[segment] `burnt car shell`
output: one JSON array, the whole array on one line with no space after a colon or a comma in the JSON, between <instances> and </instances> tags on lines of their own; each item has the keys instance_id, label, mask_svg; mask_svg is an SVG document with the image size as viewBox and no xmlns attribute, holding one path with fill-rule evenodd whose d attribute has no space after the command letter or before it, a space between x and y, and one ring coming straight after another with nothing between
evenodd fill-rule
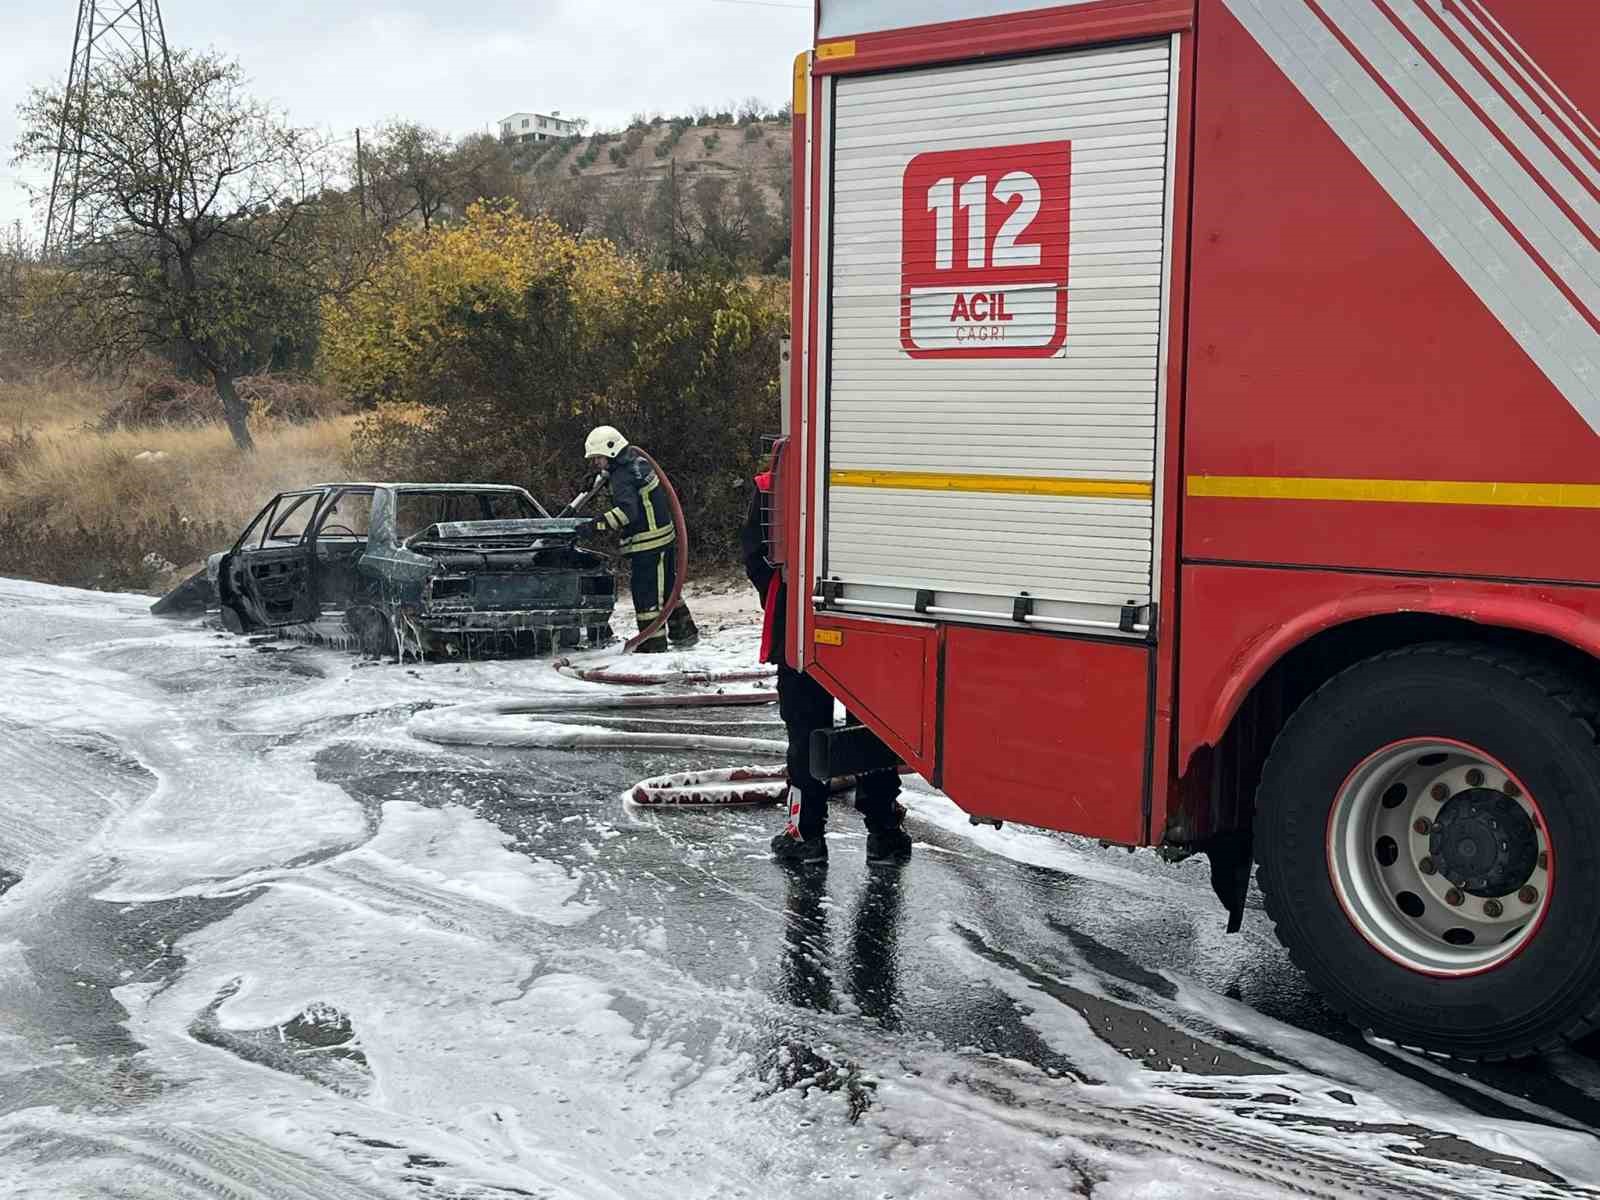
<instances>
[{"instance_id":1,"label":"burnt car shell","mask_svg":"<svg viewBox=\"0 0 1600 1200\"><path fill-rule=\"evenodd\" d=\"M204 581L190 580L152 607L163 615L192 611L202 599L236 633L270 628L358 642L369 651L509 652L608 640L615 592L609 557L577 545L588 521L550 517L525 490L506 485L456 484L336 483L281 493L269 502L230 550L209 558Z\"/></svg>"}]
</instances>

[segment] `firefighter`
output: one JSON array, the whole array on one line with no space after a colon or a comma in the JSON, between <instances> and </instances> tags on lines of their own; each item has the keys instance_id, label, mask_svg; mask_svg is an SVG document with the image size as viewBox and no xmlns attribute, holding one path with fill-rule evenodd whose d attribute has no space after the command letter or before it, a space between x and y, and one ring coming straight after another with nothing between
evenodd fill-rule
<instances>
[{"instance_id":1,"label":"firefighter","mask_svg":"<svg viewBox=\"0 0 1600 1200\"><path fill-rule=\"evenodd\" d=\"M614 426L599 426L588 435L584 452L594 470L607 472L613 506L594 521L594 532L621 534L620 548L629 560L632 596L638 628L641 632L657 621L675 586L677 531L656 471ZM684 650L696 644L700 636L687 606L680 602L669 615L665 628L637 646L638 653L661 653L672 647Z\"/></svg>"},{"instance_id":2,"label":"firefighter","mask_svg":"<svg viewBox=\"0 0 1600 1200\"><path fill-rule=\"evenodd\" d=\"M772 485L771 472L759 475L741 534L741 549L748 578L763 598L762 661L776 665L780 714L786 728L789 810L786 826L771 841L772 857L787 865L823 864L828 859L824 832L830 783L811 776L809 748L812 731L833 726L834 698L811 677L790 667L785 658L785 614L786 588L781 571L771 563L765 514ZM899 803L899 773L893 769L863 775L855 788L855 806L862 814L868 830L867 861L876 864L902 861L911 854L912 841L902 828L906 810ZM848 713L846 723L856 723Z\"/></svg>"}]
</instances>

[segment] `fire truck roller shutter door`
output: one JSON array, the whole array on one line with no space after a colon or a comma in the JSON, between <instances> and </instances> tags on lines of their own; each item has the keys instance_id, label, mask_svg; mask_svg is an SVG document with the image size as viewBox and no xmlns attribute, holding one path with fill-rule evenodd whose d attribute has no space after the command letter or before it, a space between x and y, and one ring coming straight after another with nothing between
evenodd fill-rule
<instances>
[{"instance_id":1,"label":"fire truck roller shutter door","mask_svg":"<svg viewBox=\"0 0 1600 1200\"><path fill-rule=\"evenodd\" d=\"M977 612L1012 621L1015 598L1026 592L1033 620L1116 630L1121 610L1151 603L1157 428L1162 402L1173 90L1173 45L1161 40L1017 59L838 79L834 101L828 363L823 421L828 452L825 570L846 606L899 614L918 606L936 616Z\"/></svg>"}]
</instances>

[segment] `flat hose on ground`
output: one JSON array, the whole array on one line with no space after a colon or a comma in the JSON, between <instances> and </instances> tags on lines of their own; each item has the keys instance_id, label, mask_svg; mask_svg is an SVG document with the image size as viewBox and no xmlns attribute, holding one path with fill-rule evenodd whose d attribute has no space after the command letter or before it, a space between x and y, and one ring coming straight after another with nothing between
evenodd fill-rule
<instances>
[{"instance_id":1,"label":"flat hose on ground","mask_svg":"<svg viewBox=\"0 0 1600 1200\"><path fill-rule=\"evenodd\" d=\"M687 571L688 543L688 528L679 499L667 475L653 457L641 448L633 447L655 472L668 501L676 530L676 567L672 592L665 601L656 620L629 640L623 648L623 653L631 653L663 628L680 601Z\"/></svg>"},{"instance_id":2,"label":"flat hose on ground","mask_svg":"<svg viewBox=\"0 0 1600 1200\"><path fill-rule=\"evenodd\" d=\"M578 725L554 720L510 723L501 718L544 714L566 716L577 713L648 709L764 705L776 699L770 690L672 695L634 693L617 697L586 695L572 696L542 695L451 707L417 714L409 725L410 734L422 740L447 745L524 748L690 749L722 752L772 754L781 757L787 749L784 741L693 733L654 733L616 730L594 725Z\"/></svg>"},{"instance_id":3,"label":"flat hose on ground","mask_svg":"<svg viewBox=\"0 0 1600 1200\"><path fill-rule=\"evenodd\" d=\"M776 678L776 669L767 666L747 669L717 670L676 669L658 672L618 672L603 666L583 668L573 664L570 659L562 658L552 665L561 674L586 682L630 686L651 686L669 684L716 684L734 682L748 682Z\"/></svg>"}]
</instances>

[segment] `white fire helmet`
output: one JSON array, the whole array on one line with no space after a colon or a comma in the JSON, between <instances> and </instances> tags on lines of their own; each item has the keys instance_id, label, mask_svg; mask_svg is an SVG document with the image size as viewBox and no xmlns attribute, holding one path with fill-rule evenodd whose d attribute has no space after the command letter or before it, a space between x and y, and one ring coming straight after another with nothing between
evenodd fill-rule
<instances>
[{"instance_id":1,"label":"white fire helmet","mask_svg":"<svg viewBox=\"0 0 1600 1200\"><path fill-rule=\"evenodd\" d=\"M629 444L620 431L612 426L605 425L595 428L587 437L585 443L585 458L600 456L613 459Z\"/></svg>"}]
</instances>

